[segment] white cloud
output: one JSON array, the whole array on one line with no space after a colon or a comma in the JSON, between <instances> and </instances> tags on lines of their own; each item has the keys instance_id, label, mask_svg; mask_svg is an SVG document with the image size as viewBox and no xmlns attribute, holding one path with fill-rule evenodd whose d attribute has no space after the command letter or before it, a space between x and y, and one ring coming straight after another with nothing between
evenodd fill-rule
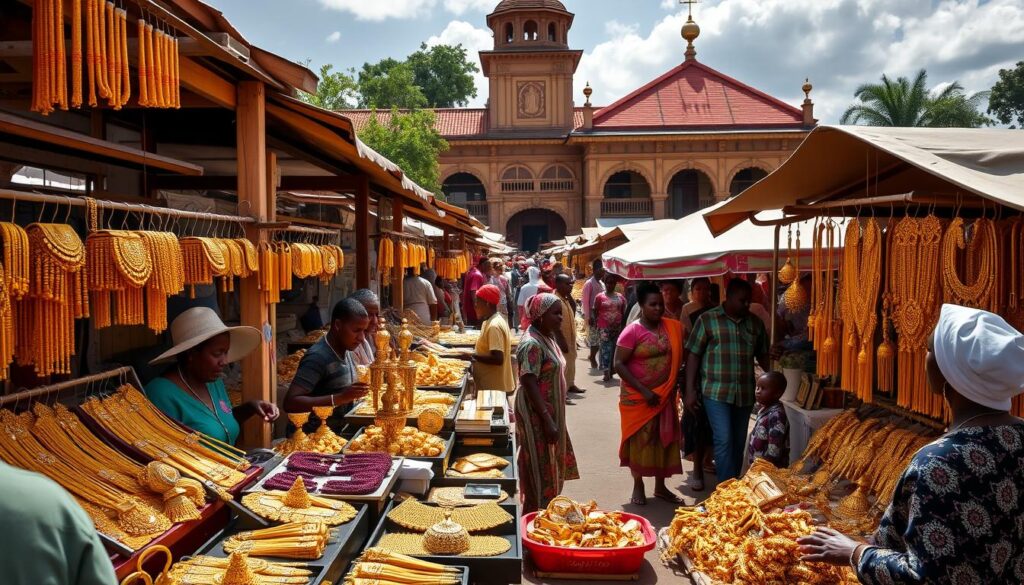
<instances>
[{"instance_id":1,"label":"white cloud","mask_svg":"<svg viewBox=\"0 0 1024 585\"><path fill-rule=\"evenodd\" d=\"M493 49L494 44L492 32L485 28L478 28L468 22L453 19L440 34L430 37L426 42L427 46L443 45L462 45L467 51L469 61L479 64L478 51ZM487 81L483 74L479 72L473 76L477 91L477 97L470 102L470 107L481 107L485 104L489 89Z\"/></svg>"},{"instance_id":2,"label":"white cloud","mask_svg":"<svg viewBox=\"0 0 1024 585\"><path fill-rule=\"evenodd\" d=\"M327 8L352 13L358 20L381 21L391 18L402 19L410 19L428 15L435 5L437 0L320 0L321 4Z\"/></svg>"},{"instance_id":3,"label":"white cloud","mask_svg":"<svg viewBox=\"0 0 1024 585\"><path fill-rule=\"evenodd\" d=\"M988 89L996 79L998 68L1012 66L1024 45L1024 4L1019 0L763 0L719 0L696 5L693 16L703 31L695 43L700 61L798 107L803 97L799 89L805 77L811 78L817 118L834 124L853 99L853 92L858 84L877 81L883 72L891 76L912 76L920 67L928 70L930 87L957 80L970 92ZM585 54L576 79L577 94L588 79L595 90L593 102L605 106L682 62L685 43L679 35L687 13L684 5L643 30L613 22L606 25L607 38ZM662 6L669 9L677 3L663 0Z\"/></svg>"},{"instance_id":4,"label":"white cloud","mask_svg":"<svg viewBox=\"0 0 1024 585\"><path fill-rule=\"evenodd\" d=\"M325 38L326 42L331 44L336 43L340 40L342 35L340 31L333 31Z\"/></svg>"},{"instance_id":5,"label":"white cloud","mask_svg":"<svg viewBox=\"0 0 1024 585\"><path fill-rule=\"evenodd\" d=\"M490 12L496 5L496 0L444 0L444 7L449 11L457 15L461 15L468 11L480 12L483 13Z\"/></svg>"}]
</instances>

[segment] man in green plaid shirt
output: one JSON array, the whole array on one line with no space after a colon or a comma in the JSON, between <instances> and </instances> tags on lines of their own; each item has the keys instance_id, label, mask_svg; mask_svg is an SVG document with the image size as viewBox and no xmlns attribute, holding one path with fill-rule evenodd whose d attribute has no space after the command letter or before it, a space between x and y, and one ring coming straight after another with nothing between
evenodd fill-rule
<instances>
[{"instance_id":1,"label":"man in green plaid shirt","mask_svg":"<svg viewBox=\"0 0 1024 585\"><path fill-rule=\"evenodd\" d=\"M694 325L686 345L689 355L687 359L685 407L691 410L696 409L698 387L702 389L704 407L712 429L718 482L739 477L750 417L755 400L754 359L765 371L769 369L769 340L763 322L750 313L752 290L750 283L737 277L728 283L724 304L704 312Z\"/></svg>"}]
</instances>

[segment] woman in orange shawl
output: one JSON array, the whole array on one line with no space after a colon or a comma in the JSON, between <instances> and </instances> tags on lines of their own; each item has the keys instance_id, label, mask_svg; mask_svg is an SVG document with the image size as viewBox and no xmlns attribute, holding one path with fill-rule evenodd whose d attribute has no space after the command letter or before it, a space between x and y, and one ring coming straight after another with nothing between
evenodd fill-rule
<instances>
[{"instance_id":1,"label":"woman in orange shawl","mask_svg":"<svg viewBox=\"0 0 1024 585\"><path fill-rule=\"evenodd\" d=\"M639 506L647 503L643 477L655 477L654 496L674 504L684 503L681 498L669 490L665 483L665 478L682 473L680 453L680 429L677 408L676 380L683 353L683 329L680 321L664 318L664 302L659 288L651 283L638 287L637 300L641 307L641 318L627 326L618 338L613 367L622 380L619 406L621 421L620 466L629 467L635 482L631 502Z\"/></svg>"}]
</instances>

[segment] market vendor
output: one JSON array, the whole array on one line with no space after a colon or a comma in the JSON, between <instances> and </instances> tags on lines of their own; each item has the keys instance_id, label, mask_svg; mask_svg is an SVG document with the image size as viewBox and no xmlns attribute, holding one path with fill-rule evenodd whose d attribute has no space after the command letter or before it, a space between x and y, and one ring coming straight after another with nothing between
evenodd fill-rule
<instances>
[{"instance_id":1,"label":"market vendor","mask_svg":"<svg viewBox=\"0 0 1024 585\"><path fill-rule=\"evenodd\" d=\"M477 316L483 319L481 331L475 346L475 352L466 354L460 357L473 362L473 374L476 387L483 390L500 390L511 394L515 389L515 382L511 365L511 332L508 324L503 315L497 310L502 299L500 290L494 284L487 284L477 290L474 306Z\"/></svg>"},{"instance_id":2,"label":"market vendor","mask_svg":"<svg viewBox=\"0 0 1024 585\"><path fill-rule=\"evenodd\" d=\"M353 292L348 298L358 301L364 308L368 315L368 324L361 343L352 353L356 365L368 366L374 362L376 355L376 349L374 345L374 341L378 326L380 307L379 296L371 290L363 288Z\"/></svg>"},{"instance_id":3,"label":"market vendor","mask_svg":"<svg viewBox=\"0 0 1024 585\"><path fill-rule=\"evenodd\" d=\"M275 404L261 400L249 401L232 408L221 374L227 365L240 360L259 346L261 335L254 327L229 327L224 324L214 310L207 307L194 307L180 314L171 324L172 347L152 361L150 365L173 364L164 373L147 384L145 389L148 399L167 415L192 429L229 444L234 444L240 432L240 422L257 415L270 423L278 418L279 410Z\"/></svg>"},{"instance_id":4,"label":"market vendor","mask_svg":"<svg viewBox=\"0 0 1024 585\"><path fill-rule=\"evenodd\" d=\"M366 395L367 387L358 383L358 375L353 353L363 342L370 321L368 312L360 302L350 297L337 303L332 312L330 328L322 338L308 349L300 362L284 402L286 412L302 413L311 412L314 406L338 406L350 403Z\"/></svg>"},{"instance_id":5,"label":"market vendor","mask_svg":"<svg viewBox=\"0 0 1024 585\"><path fill-rule=\"evenodd\" d=\"M1024 391L1024 336L999 316L985 311L947 304L943 306L925 360L925 371L931 391L943 395L952 418L947 434L918 451L898 481L892 501L870 543L857 542L829 528L820 528L813 534L798 540L805 560L852 565L862 583L930 584L935 583L1024 583L1024 525L1021 521L1024 497L1024 421L1010 415L1011 399Z\"/></svg>"}]
</instances>

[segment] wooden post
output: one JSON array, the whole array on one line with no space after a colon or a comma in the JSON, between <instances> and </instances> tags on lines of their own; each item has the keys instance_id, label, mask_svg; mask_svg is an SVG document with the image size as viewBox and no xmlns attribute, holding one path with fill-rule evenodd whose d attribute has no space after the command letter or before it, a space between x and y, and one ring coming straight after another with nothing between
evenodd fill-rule
<instances>
[{"instance_id":1,"label":"wooden post","mask_svg":"<svg viewBox=\"0 0 1024 585\"><path fill-rule=\"evenodd\" d=\"M392 298L393 306L401 312L404 312L404 291L403 287L404 273L404 269L400 264L400 243L396 242L395 250L394 265L392 272ZM397 233L403 233L404 207L403 201L397 197L392 199L392 230Z\"/></svg>"},{"instance_id":2,"label":"wooden post","mask_svg":"<svg viewBox=\"0 0 1024 585\"><path fill-rule=\"evenodd\" d=\"M444 228L443 232L442 251L446 253L450 251L450 236L451 236L449 228Z\"/></svg>"},{"instance_id":3,"label":"wooden post","mask_svg":"<svg viewBox=\"0 0 1024 585\"><path fill-rule=\"evenodd\" d=\"M259 222L271 220L274 207L268 179L274 171L268 168L266 144L265 87L262 82L242 81L237 85L236 131L236 145L239 212L252 216ZM273 400L273 367L275 363L273 335L269 304L264 303L258 287L258 278L248 278L240 282L241 324L259 329L262 338L260 346L242 360L242 400ZM239 444L244 448L269 447L271 439L271 426L260 418L252 417L244 424ZM246 236L255 243L265 236L253 225L246 228Z\"/></svg>"},{"instance_id":4,"label":"wooden post","mask_svg":"<svg viewBox=\"0 0 1024 585\"><path fill-rule=\"evenodd\" d=\"M361 182L358 186L355 193L356 270L356 283L358 289L369 288L370 281L369 248L371 244L369 236L369 181L367 175L360 176Z\"/></svg>"}]
</instances>

